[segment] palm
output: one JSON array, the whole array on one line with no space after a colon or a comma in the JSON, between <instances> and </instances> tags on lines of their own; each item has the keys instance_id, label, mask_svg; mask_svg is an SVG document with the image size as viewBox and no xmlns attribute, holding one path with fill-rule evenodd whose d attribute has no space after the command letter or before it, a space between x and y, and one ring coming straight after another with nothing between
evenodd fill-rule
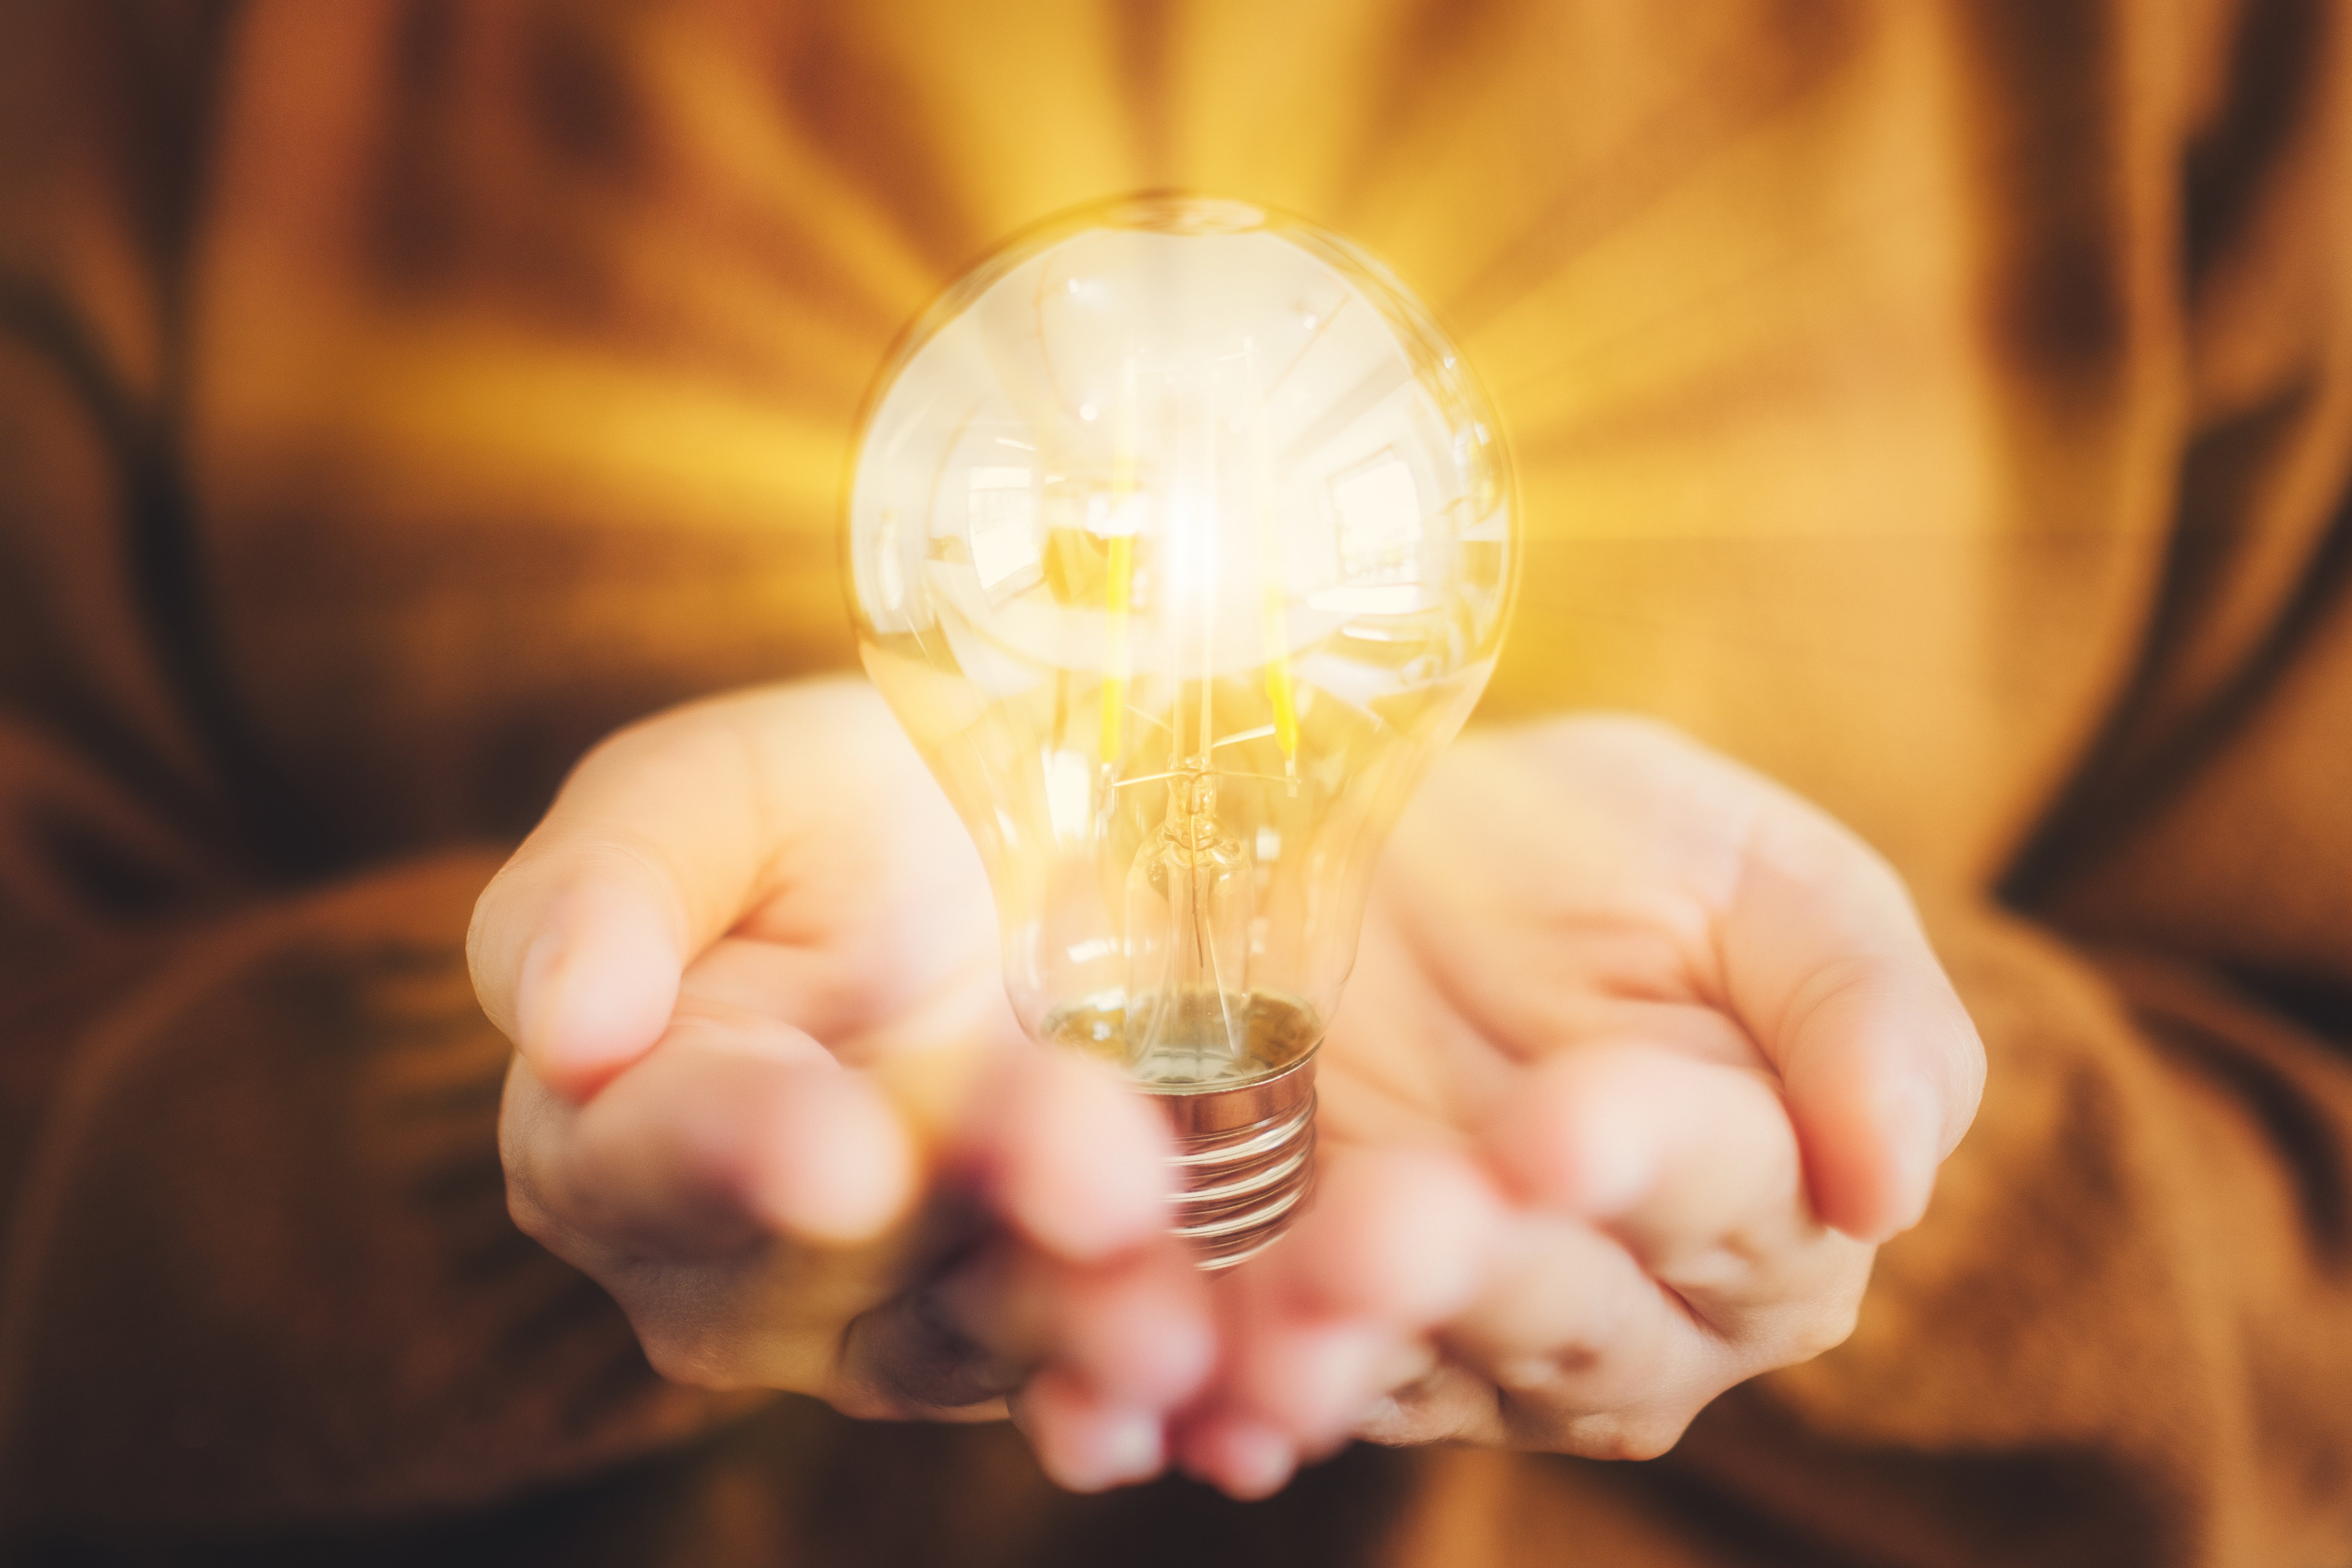
<instances>
[{"instance_id":1,"label":"palm","mask_svg":"<svg viewBox=\"0 0 2352 1568\"><path fill-rule=\"evenodd\" d=\"M1468 739L1440 762L1387 851L1347 999L1334 1021L1322 1059L1323 1136L1337 1148L1412 1140L1465 1142L1530 1064L1580 1046L1640 1043L1749 1073L1770 1069L1747 1028L1728 1010L1718 925L1735 895L1764 786L1655 728L1625 721L1589 721L1551 727L1534 746L1526 736Z\"/></svg>"},{"instance_id":2,"label":"palm","mask_svg":"<svg viewBox=\"0 0 2352 1568\"><path fill-rule=\"evenodd\" d=\"M850 709L820 745L806 746L789 782L753 777L747 790L772 818L793 826L760 835L771 859L790 865L790 875L761 877L762 894L686 969L682 1005L736 1008L806 1032L845 1059L862 1065L923 1046L1003 1038L1015 1030L997 975L995 924L984 876L970 840L913 752L886 718L864 704ZM727 710L747 754L775 744L766 713Z\"/></svg>"},{"instance_id":3,"label":"palm","mask_svg":"<svg viewBox=\"0 0 2352 1568\"><path fill-rule=\"evenodd\" d=\"M1659 1452L1722 1387L1832 1344L1851 1323L1874 1240L1915 1218L1936 1156L1964 1121L1981 1057L1891 872L1827 817L1763 780L1653 723L1585 718L1470 738L1441 760L1386 851L1348 996L1332 1023L1319 1069L1326 1194L1289 1242L1244 1274L1232 1331L1244 1347L1192 1454L1208 1474L1238 1475L1283 1432L1309 1452L1349 1429L1382 1440L1468 1439L1605 1455Z\"/></svg>"}]
</instances>

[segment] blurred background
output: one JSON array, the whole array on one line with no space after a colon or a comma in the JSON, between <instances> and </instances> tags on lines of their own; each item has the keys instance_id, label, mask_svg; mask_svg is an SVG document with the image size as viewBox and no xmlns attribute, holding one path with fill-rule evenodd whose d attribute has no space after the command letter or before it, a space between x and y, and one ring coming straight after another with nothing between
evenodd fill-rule
<instances>
[{"instance_id":1,"label":"blurred background","mask_svg":"<svg viewBox=\"0 0 2352 1568\"><path fill-rule=\"evenodd\" d=\"M1544 1562L1576 1538L1601 1562L2222 1562L2243 1542L2331 1542L2352 1509L2352 1430L2310 1407L2321 1361L2264 1348L2343 1337L2341 1133L2352 946L2352 659L2344 628L2352 442L2352 17L2320 0L2021 1L1024 0L1023 4L561 0L0 0L0 1523L39 1561L936 1561L951 1537L988 1562ZM1953 1174L1950 1241L1896 1253L1856 1346L1711 1415L1679 1458L1637 1475L1496 1457L1353 1454L1255 1513L1173 1483L1125 1500L1053 1498L1008 1434L853 1428L812 1406L716 1399L657 1384L610 1304L506 1225L490 1130L504 1047L473 1009L457 944L472 894L598 735L676 700L854 664L835 537L860 402L897 334L944 284L1020 227L1077 202L1170 186L1275 205L1349 236L1391 265L1461 339L1507 426L1531 543L1522 604L1486 716L1629 707L1682 723L1852 822L1910 877L2012 1083ZM2214 1132L2178 1113L2116 951L2224 976L2252 1021L2200 1024L2235 1089ZM2233 1284L2181 1283L2213 1226L2252 1248ZM2226 1213L2196 1207L2235 1160L2258 1194Z\"/></svg>"}]
</instances>

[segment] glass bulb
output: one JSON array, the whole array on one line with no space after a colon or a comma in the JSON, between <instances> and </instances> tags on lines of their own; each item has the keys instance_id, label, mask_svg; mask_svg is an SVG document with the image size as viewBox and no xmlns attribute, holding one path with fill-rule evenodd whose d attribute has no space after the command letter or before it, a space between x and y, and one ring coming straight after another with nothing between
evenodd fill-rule
<instances>
[{"instance_id":1,"label":"glass bulb","mask_svg":"<svg viewBox=\"0 0 2352 1568\"><path fill-rule=\"evenodd\" d=\"M1482 395L1454 347L1394 277L1348 241L1297 220L1232 201L1140 196L1077 211L1024 234L956 283L910 332L878 384L857 455L846 552L866 667L961 814L987 865L999 913L1007 990L1024 1028L1114 1064L1165 1106L1177 1131L1182 1179L1177 1225L1211 1268L1240 1260L1278 1234L1312 1179L1314 1052L1351 966L1373 864L1386 832L1434 753L1464 722L1489 674L1510 609L1517 554L1507 465Z\"/></svg>"}]
</instances>

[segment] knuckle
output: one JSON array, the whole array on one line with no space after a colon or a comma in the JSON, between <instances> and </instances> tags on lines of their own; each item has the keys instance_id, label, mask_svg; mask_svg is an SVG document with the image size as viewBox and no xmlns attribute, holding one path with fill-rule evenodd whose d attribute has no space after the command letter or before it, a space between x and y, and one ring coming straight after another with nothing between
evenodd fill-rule
<instances>
[{"instance_id":1,"label":"knuckle","mask_svg":"<svg viewBox=\"0 0 2352 1568\"><path fill-rule=\"evenodd\" d=\"M1636 1422L1622 1434L1622 1457L1632 1460L1646 1460L1663 1457L1676 1446L1689 1425L1688 1417L1665 1420L1652 1419Z\"/></svg>"},{"instance_id":2,"label":"knuckle","mask_svg":"<svg viewBox=\"0 0 2352 1568\"><path fill-rule=\"evenodd\" d=\"M825 1402L839 1415L858 1421L903 1421L919 1419L932 1413L874 1386L852 1383L826 1391Z\"/></svg>"},{"instance_id":3,"label":"knuckle","mask_svg":"<svg viewBox=\"0 0 2352 1568\"><path fill-rule=\"evenodd\" d=\"M1505 1418L1513 1404L1511 1396L1481 1375L1448 1363L1441 1363L1427 1374L1379 1398L1359 1419L1353 1435L1364 1440L1389 1447L1419 1447L1435 1443L1483 1444L1502 1440Z\"/></svg>"},{"instance_id":4,"label":"knuckle","mask_svg":"<svg viewBox=\"0 0 2352 1568\"><path fill-rule=\"evenodd\" d=\"M477 898L468 918L464 948L469 976L478 994L486 989L485 981L489 966L488 952L491 930L501 911L513 862L509 861L492 876ZM502 1032L508 1032L504 1024L499 1024Z\"/></svg>"},{"instance_id":5,"label":"knuckle","mask_svg":"<svg viewBox=\"0 0 2352 1568\"><path fill-rule=\"evenodd\" d=\"M632 1322L646 1361L656 1373L670 1383L718 1392L729 1392L746 1386L733 1357L710 1335L661 1321L649 1322L637 1314L632 1314Z\"/></svg>"},{"instance_id":6,"label":"knuckle","mask_svg":"<svg viewBox=\"0 0 2352 1568\"><path fill-rule=\"evenodd\" d=\"M1797 1324L1790 1341L1791 1362L1810 1360L1835 1349L1851 1338L1859 1322L1859 1300L1842 1300L1808 1314Z\"/></svg>"},{"instance_id":7,"label":"knuckle","mask_svg":"<svg viewBox=\"0 0 2352 1568\"><path fill-rule=\"evenodd\" d=\"M550 1169L555 1156L553 1130L542 1106L526 1105L510 1077L499 1126L499 1153L504 1177L508 1214L518 1228L553 1250L569 1229L563 1199L566 1185L558 1170Z\"/></svg>"},{"instance_id":8,"label":"knuckle","mask_svg":"<svg viewBox=\"0 0 2352 1568\"><path fill-rule=\"evenodd\" d=\"M648 1363L658 1375L671 1383L697 1386L704 1385L698 1374L702 1363L690 1348L672 1337L639 1327L639 1343Z\"/></svg>"},{"instance_id":9,"label":"knuckle","mask_svg":"<svg viewBox=\"0 0 2352 1568\"><path fill-rule=\"evenodd\" d=\"M1616 1415L1580 1424L1575 1452L1582 1457L1607 1460L1639 1461L1659 1458L1673 1449L1687 1427L1691 1418L1688 1415L1671 1416L1645 1413Z\"/></svg>"},{"instance_id":10,"label":"knuckle","mask_svg":"<svg viewBox=\"0 0 2352 1568\"><path fill-rule=\"evenodd\" d=\"M668 744L680 724L680 715L692 711L692 704L638 717L605 733L587 749L573 766L572 777L616 766L629 767L650 752L659 752Z\"/></svg>"},{"instance_id":11,"label":"knuckle","mask_svg":"<svg viewBox=\"0 0 2352 1568\"><path fill-rule=\"evenodd\" d=\"M519 1230L544 1245L553 1240L559 1228L548 1210L536 1193L509 1171L506 1186L506 1203L508 1215Z\"/></svg>"},{"instance_id":12,"label":"knuckle","mask_svg":"<svg viewBox=\"0 0 2352 1568\"><path fill-rule=\"evenodd\" d=\"M1534 1353L1488 1356L1483 1364L1486 1375L1506 1396L1559 1404L1591 1397L1592 1390L1606 1387L1613 1370L1612 1359L1601 1346L1580 1339L1554 1344Z\"/></svg>"},{"instance_id":13,"label":"knuckle","mask_svg":"<svg viewBox=\"0 0 2352 1568\"><path fill-rule=\"evenodd\" d=\"M1677 757L1706 754L1687 732L1660 718L1632 711L1612 711L1552 717L1532 727L1534 733L1553 747L1564 749L1597 745L1616 750Z\"/></svg>"}]
</instances>

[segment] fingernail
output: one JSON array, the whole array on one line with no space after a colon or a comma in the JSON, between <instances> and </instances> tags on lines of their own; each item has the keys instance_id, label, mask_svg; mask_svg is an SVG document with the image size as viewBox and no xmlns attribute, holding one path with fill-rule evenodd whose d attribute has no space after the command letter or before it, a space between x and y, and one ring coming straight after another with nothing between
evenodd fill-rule
<instances>
[{"instance_id":1,"label":"fingernail","mask_svg":"<svg viewBox=\"0 0 2352 1568\"><path fill-rule=\"evenodd\" d=\"M1084 1063L1052 1056L1032 1058L1014 1086L1013 1129L1028 1146L1014 1165L1007 1202L1023 1227L1049 1252L1079 1262L1099 1261L1160 1233L1166 1217L1164 1162L1137 1154L1137 1139L1122 1136L1148 1108L1128 1105Z\"/></svg>"}]
</instances>

